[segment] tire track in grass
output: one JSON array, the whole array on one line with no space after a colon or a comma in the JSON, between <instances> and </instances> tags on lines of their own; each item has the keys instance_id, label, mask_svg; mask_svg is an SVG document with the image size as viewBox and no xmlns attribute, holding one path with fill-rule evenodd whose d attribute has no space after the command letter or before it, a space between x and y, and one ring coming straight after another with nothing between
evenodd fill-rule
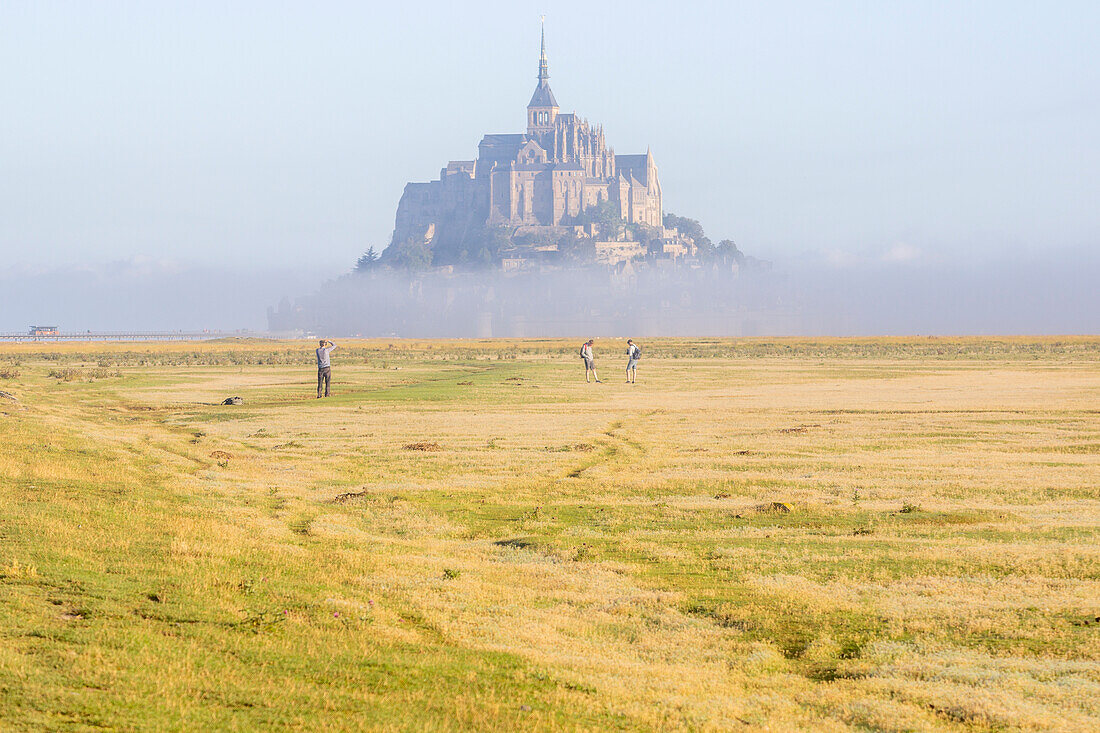
<instances>
[{"instance_id":1,"label":"tire track in grass","mask_svg":"<svg viewBox=\"0 0 1100 733\"><path fill-rule=\"evenodd\" d=\"M624 447L629 449L635 453L635 458L640 458L645 456L649 450L638 441L624 437L616 432L623 428L623 420L614 420L601 434L606 437L594 441L603 448L599 454L567 472L566 478L581 478L584 473L590 469L599 466L608 466L622 458L625 454Z\"/></svg>"}]
</instances>

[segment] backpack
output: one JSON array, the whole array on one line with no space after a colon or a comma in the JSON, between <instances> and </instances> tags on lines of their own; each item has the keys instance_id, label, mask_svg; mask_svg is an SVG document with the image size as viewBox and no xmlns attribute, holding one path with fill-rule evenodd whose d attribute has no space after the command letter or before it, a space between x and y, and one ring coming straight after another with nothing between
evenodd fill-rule
<instances>
[{"instance_id":1,"label":"backpack","mask_svg":"<svg viewBox=\"0 0 1100 733\"><path fill-rule=\"evenodd\" d=\"M641 348L636 345L638 344L634 344L634 353L633 358L636 360L641 358L642 354Z\"/></svg>"},{"instance_id":2,"label":"backpack","mask_svg":"<svg viewBox=\"0 0 1100 733\"><path fill-rule=\"evenodd\" d=\"M588 345L586 344L582 344L581 349L580 347L579 355L582 359L586 357L585 351L585 347Z\"/></svg>"}]
</instances>

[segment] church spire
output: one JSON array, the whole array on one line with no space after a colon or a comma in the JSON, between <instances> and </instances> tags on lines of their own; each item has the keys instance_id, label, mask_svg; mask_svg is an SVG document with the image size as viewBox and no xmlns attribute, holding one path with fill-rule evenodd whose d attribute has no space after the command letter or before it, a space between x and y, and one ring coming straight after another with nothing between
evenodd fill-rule
<instances>
[{"instance_id":1,"label":"church spire","mask_svg":"<svg viewBox=\"0 0 1100 733\"><path fill-rule=\"evenodd\" d=\"M528 134L533 135L545 133L553 129L559 107L550 88L548 81L549 76L545 42L545 15L542 19L541 46L538 81L536 88L528 105Z\"/></svg>"},{"instance_id":2,"label":"church spire","mask_svg":"<svg viewBox=\"0 0 1100 733\"><path fill-rule=\"evenodd\" d=\"M548 67L548 62L546 54L545 35L545 16L541 16L541 49L539 65L539 71L538 78L540 82L544 82L549 78Z\"/></svg>"}]
</instances>

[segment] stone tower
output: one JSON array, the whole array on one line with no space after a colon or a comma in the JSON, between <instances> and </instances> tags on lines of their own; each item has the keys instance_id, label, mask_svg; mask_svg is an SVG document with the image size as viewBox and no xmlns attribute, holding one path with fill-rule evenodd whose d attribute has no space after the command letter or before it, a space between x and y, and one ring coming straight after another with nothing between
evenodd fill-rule
<instances>
[{"instance_id":1,"label":"stone tower","mask_svg":"<svg viewBox=\"0 0 1100 733\"><path fill-rule=\"evenodd\" d=\"M548 82L549 76L545 40L545 29L543 24L541 36L541 50L538 75L538 83L527 109L527 135L532 136L537 136L553 130L559 108Z\"/></svg>"}]
</instances>

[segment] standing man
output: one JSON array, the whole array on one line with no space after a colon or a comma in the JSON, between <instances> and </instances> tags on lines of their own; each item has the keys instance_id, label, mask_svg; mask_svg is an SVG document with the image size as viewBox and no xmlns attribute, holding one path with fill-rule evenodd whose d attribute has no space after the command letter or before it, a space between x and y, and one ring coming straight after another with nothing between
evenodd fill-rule
<instances>
[{"instance_id":1,"label":"standing man","mask_svg":"<svg viewBox=\"0 0 1100 733\"><path fill-rule=\"evenodd\" d=\"M332 341L323 339L319 341L319 348L316 349L316 355L318 372L317 377L317 398L326 397L330 396L331 367L330 360L330 352L337 347Z\"/></svg>"},{"instance_id":2,"label":"standing man","mask_svg":"<svg viewBox=\"0 0 1100 733\"><path fill-rule=\"evenodd\" d=\"M586 383L591 382L589 375L594 378L596 383L601 383L597 375L595 365L593 349L592 348L594 340L590 339L581 347L581 355L584 361L586 370Z\"/></svg>"},{"instance_id":3,"label":"standing man","mask_svg":"<svg viewBox=\"0 0 1100 733\"><path fill-rule=\"evenodd\" d=\"M636 368L637 362L641 355L641 350L632 340L628 339L627 343L628 347L628 362L626 370L627 383L636 383Z\"/></svg>"}]
</instances>

